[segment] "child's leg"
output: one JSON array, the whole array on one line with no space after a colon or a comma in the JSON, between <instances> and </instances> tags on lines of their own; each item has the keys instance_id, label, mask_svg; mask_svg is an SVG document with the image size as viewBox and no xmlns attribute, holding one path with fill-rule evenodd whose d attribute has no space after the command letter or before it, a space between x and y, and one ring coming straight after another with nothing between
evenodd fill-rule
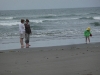
<instances>
[{"instance_id":1,"label":"child's leg","mask_svg":"<svg viewBox=\"0 0 100 75\"><path fill-rule=\"evenodd\" d=\"M87 42L87 36L86 38L86 44Z\"/></svg>"},{"instance_id":2,"label":"child's leg","mask_svg":"<svg viewBox=\"0 0 100 75\"><path fill-rule=\"evenodd\" d=\"M88 40L90 44L90 37L88 37Z\"/></svg>"}]
</instances>

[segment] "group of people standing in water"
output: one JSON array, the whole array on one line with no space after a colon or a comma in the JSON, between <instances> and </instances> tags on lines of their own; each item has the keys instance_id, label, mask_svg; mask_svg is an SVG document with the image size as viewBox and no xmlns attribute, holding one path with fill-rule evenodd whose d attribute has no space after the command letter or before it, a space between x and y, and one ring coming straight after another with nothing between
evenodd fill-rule
<instances>
[{"instance_id":1,"label":"group of people standing in water","mask_svg":"<svg viewBox=\"0 0 100 75\"><path fill-rule=\"evenodd\" d=\"M29 43L30 34L32 34L30 26L29 21L28 19L24 20L25 19L21 19L21 23L19 25L20 40L21 48L24 48L24 40L23 40L25 37L26 48L29 48L30 44Z\"/></svg>"},{"instance_id":2,"label":"group of people standing in water","mask_svg":"<svg viewBox=\"0 0 100 75\"><path fill-rule=\"evenodd\" d=\"M21 48L24 48L24 44L23 40L25 37L26 48L29 48L30 44L29 43L30 34L32 34L30 26L29 21L28 19L24 20L25 19L21 19L21 24L19 24L19 28L20 36L20 40ZM86 43L89 42L90 44L90 36L92 36L91 32L89 31L91 30L89 26L84 32L84 35L86 39Z\"/></svg>"}]
</instances>

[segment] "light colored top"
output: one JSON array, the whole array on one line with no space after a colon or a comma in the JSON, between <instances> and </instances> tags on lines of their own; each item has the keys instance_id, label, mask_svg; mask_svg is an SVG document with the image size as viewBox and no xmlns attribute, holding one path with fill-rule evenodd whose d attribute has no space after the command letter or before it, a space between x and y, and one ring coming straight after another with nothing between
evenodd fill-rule
<instances>
[{"instance_id":1,"label":"light colored top","mask_svg":"<svg viewBox=\"0 0 100 75\"><path fill-rule=\"evenodd\" d=\"M19 33L22 34L25 32L25 28L24 24L20 23L22 24L19 24Z\"/></svg>"}]
</instances>

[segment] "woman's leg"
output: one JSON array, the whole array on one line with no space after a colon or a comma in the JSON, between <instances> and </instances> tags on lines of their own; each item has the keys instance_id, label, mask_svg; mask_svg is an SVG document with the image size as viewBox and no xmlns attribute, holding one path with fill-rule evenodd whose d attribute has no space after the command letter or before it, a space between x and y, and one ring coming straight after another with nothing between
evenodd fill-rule
<instances>
[{"instance_id":1,"label":"woman's leg","mask_svg":"<svg viewBox=\"0 0 100 75\"><path fill-rule=\"evenodd\" d=\"M27 35L27 47L31 46L29 44L29 39L30 35L28 33Z\"/></svg>"},{"instance_id":2,"label":"woman's leg","mask_svg":"<svg viewBox=\"0 0 100 75\"><path fill-rule=\"evenodd\" d=\"M23 38L20 38L21 49L22 48L24 47L23 41Z\"/></svg>"},{"instance_id":3,"label":"woman's leg","mask_svg":"<svg viewBox=\"0 0 100 75\"><path fill-rule=\"evenodd\" d=\"M25 33L21 34L20 35L20 40L21 48L25 47L24 46L23 40L25 37Z\"/></svg>"},{"instance_id":4,"label":"woman's leg","mask_svg":"<svg viewBox=\"0 0 100 75\"><path fill-rule=\"evenodd\" d=\"M25 37L26 48L29 48L29 42L28 38L29 34L28 35L26 32Z\"/></svg>"},{"instance_id":5,"label":"woman's leg","mask_svg":"<svg viewBox=\"0 0 100 75\"><path fill-rule=\"evenodd\" d=\"M30 34L28 34L28 46L31 46L29 44Z\"/></svg>"}]
</instances>

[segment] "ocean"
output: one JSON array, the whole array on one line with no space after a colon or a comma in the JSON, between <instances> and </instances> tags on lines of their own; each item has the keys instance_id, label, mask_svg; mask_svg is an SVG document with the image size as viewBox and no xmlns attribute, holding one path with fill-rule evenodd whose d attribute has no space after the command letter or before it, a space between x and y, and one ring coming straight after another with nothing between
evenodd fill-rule
<instances>
[{"instance_id":1,"label":"ocean","mask_svg":"<svg viewBox=\"0 0 100 75\"><path fill-rule=\"evenodd\" d=\"M91 32L93 36L92 38L91 36L91 41L94 42L100 42L100 7L93 7L89 8L66 8L56 9L43 9L25 10L0 10L0 50L13 49L20 48L19 37L19 31L18 24L20 24L20 20L23 19L28 19L30 20L30 24L32 32L32 36L31 34L30 39L31 47L35 47L50 46L62 45L71 44L85 43L84 32L85 31L87 27L91 27Z\"/></svg>"}]
</instances>

